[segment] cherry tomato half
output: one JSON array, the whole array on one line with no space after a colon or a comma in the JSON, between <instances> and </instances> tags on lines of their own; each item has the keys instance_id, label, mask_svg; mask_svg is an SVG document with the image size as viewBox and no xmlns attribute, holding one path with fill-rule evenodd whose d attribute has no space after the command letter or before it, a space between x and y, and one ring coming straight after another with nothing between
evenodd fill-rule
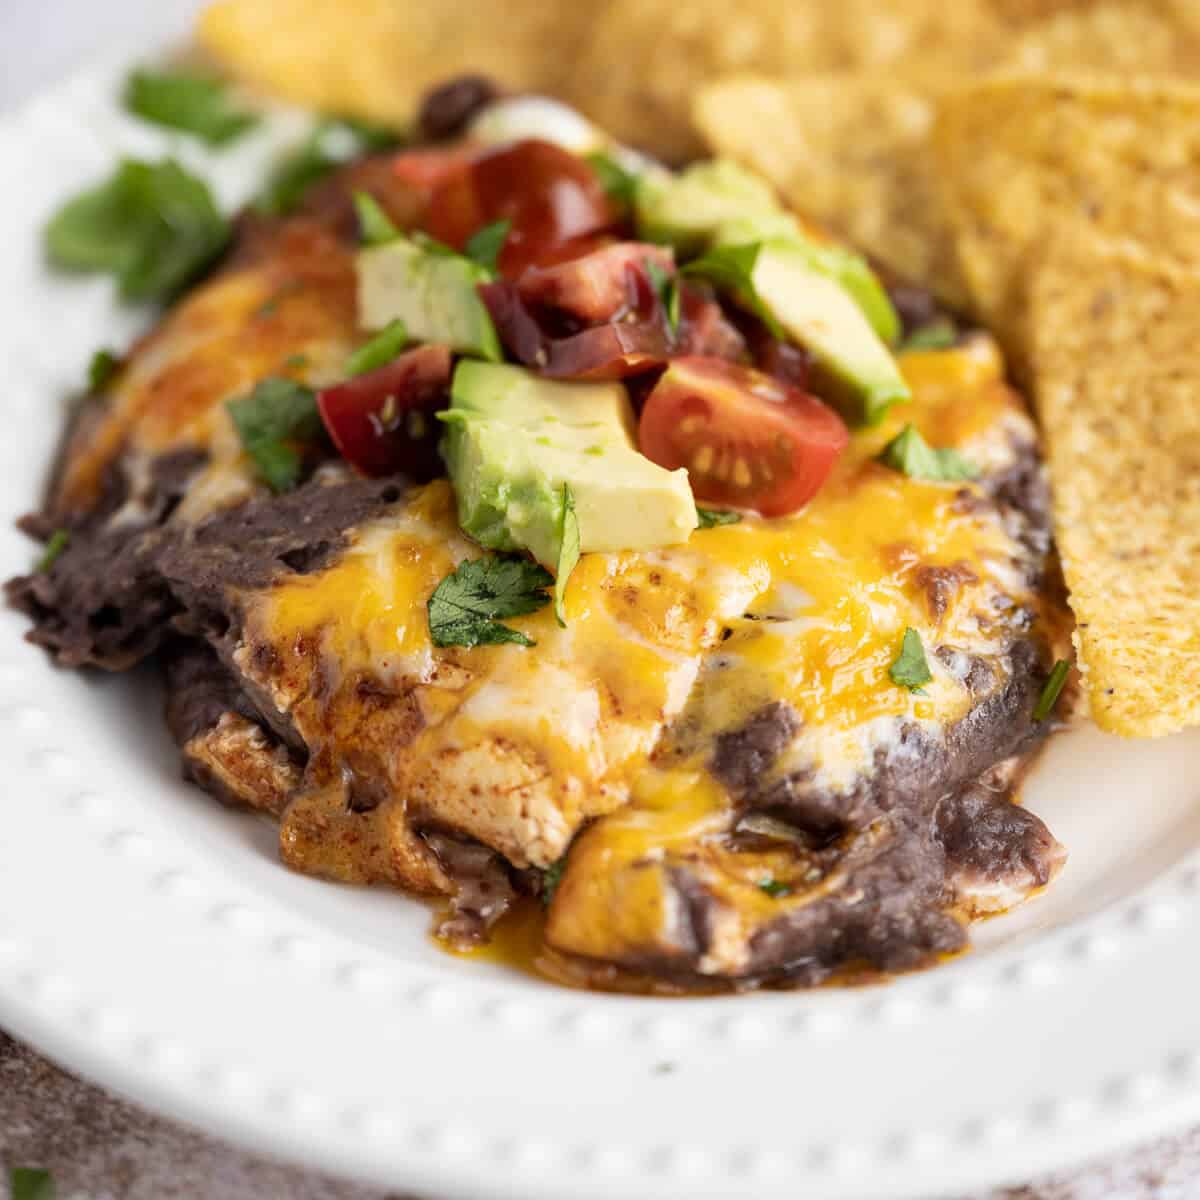
<instances>
[{"instance_id":1,"label":"cherry tomato half","mask_svg":"<svg viewBox=\"0 0 1200 1200\"><path fill-rule=\"evenodd\" d=\"M594 170L586 161L549 142L529 139L478 152L467 170L450 169L433 187L425 228L433 237L461 250L472 235L485 226L507 219L512 223L498 262L501 273L511 278L565 241L605 228L617 217Z\"/></svg>"},{"instance_id":2,"label":"cherry tomato half","mask_svg":"<svg viewBox=\"0 0 1200 1200\"><path fill-rule=\"evenodd\" d=\"M425 345L406 352L384 366L322 390L317 399L321 419L340 454L361 474L374 477L403 472L416 481L426 481L439 473L441 466L436 448L442 431L434 413L445 407L453 360L448 346Z\"/></svg>"},{"instance_id":3,"label":"cherry tomato half","mask_svg":"<svg viewBox=\"0 0 1200 1200\"><path fill-rule=\"evenodd\" d=\"M686 468L697 500L756 510L766 516L777 516L800 509L819 489L850 438L844 422L832 409L808 394L762 372L720 359L694 356L673 359L647 399L639 424L640 447L647 458L669 469Z\"/></svg>"}]
</instances>

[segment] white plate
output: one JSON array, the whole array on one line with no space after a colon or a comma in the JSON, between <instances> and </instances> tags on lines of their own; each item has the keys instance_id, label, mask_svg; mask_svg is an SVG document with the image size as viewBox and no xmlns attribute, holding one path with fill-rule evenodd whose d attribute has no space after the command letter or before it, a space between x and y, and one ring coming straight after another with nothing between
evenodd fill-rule
<instances>
[{"instance_id":1,"label":"white plate","mask_svg":"<svg viewBox=\"0 0 1200 1200\"><path fill-rule=\"evenodd\" d=\"M0 744L5 768L0 846L0 1022L67 1065L152 1107L255 1147L365 1179L438 1197L796 1197L922 1197L1018 1179L1200 1118L1200 858L1200 735L1141 745L1082 731L1056 741L1027 788L1027 801L1071 849L1070 865L1046 896L977 930L975 952L947 966L876 988L712 999L658 1000L583 994L440 953L426 940L427 910L399 895L335 887L290 874L277 864L271 826L227 811L180 782L150 679L98 679L57 671L19 639L24 621L0 615ZM53 204L128 153L160 153L172 140L122 117L113 104L119 70L100 68L35 104L0 129L6 185L0 192L0 360L4 365L0 459L0 576L26 568L33 553L8 520L32 501L62 419L59 398L77 386L94 347L126 341L138 318L113 308L107 283L51 278L39 264L38 229ZM182 142L177 152L212 175L226 204L248 194L273 146L302 127L295 114L282 114L263 134L213 160Z\"/></svg>"}]
</instances>

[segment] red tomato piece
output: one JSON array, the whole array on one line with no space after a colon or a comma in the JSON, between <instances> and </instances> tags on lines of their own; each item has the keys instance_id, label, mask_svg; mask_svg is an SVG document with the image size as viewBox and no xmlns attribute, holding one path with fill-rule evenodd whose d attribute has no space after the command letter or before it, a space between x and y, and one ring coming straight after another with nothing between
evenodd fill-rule
<instances>
[{"instance_id":1,"label":"red tomato piece","mask_svg":"<svg viewBox=\"0 0 1200 1200\"><path fill-rule=\"evenodd\" d=\"M413 188L431 193L440 184L454 174L468 171L479 150L471 147L458 146L452 149L435 149L409 150L398 155L392 160L391 169L396 177Z\"/></svg>"},{"instance_id":2,"label":"red tomato piece","mask_svg":"<svg viewBox=\"0 0 1200 1200\"><path fill-rule=\"evenodd\" d=\"M477 153L468 170L451 170L434 186L425 227L432 236L460 250L477 230L504 219L512 223L498 262L501 273L514 278L548 251L569 240L597 231L613 224L617 217L593 168L586 161L547 141L528 139Z\"/></svg>"},{"instance_id":3,"label":"red tomato piece","mask_svg":"<svg viewBox=\"0 0 1200 1200\"><path fill-rule=\"evenodd\" d=\"M420 482L435 477L442 470L437 451L441 428L434 414L445 407L453 360L448 346L428 344L408 351L384 366L320 391L317 399L321 420L339 452L360 474L375 477L401 472Z\"/></svg>"},{"instance_id":4,"label":"red tomato piece","mask_svg":"<svg viewBox=\"0 0 1200 1200\"><path fill-rule=\"evenodd\" d=\"M609 321L637 306L639 295L636 278L631 279L630 272L646 273L647 265L652 263L667 275L675 273L673 253L668 247L626 241L591 250L571 259L551 265L534 265L525 270L518 281L518 291L525 302L563 310L588 323Z\"/></svg>"},{"instance_id":5,"label":"red tomato piece","mask_svg":"<svg viewBox=\"0 0 1200 1200\"><path fill-rule=\"evenodd\" d=\"M800 509L819 489L850 439L845 424L832 409L808 394L762 372L718 359L694 356L674 359L650 394L640 418L639 436L642 453L667 469L687 468L696 499L718 505L752 508L766 516L779 516Z\"/></svg>"}]
</instances>

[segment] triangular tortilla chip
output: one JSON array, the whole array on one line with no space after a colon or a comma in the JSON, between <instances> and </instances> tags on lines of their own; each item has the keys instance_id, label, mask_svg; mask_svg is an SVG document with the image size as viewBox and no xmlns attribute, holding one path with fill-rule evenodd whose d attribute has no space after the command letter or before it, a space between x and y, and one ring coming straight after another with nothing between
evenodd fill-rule
<instances>
[{"instance_id":1,"label":"triangular tortilla chip","mask_svg":"<svg viewBox=\"0 0 1200 1200\"><path fill-rule=\"evenodd\" d=\"M1005 76L990 79L948 97L942 105L934 131L939 191L954 234L959 264L976 313L1013 348L1017 344L1024 297L1021 290L1027 269L1045 254L1051 225L1085 226L1184 263L1200 264L1200 87L1143 78L1123 80L1097 76Z\"/></svg>"},{"instance_id":2,"label":"triangular tortilla chip","mask_svg":"<svg viewBox=\"0 0 1200 1200\"><path fill-rule=\"evenodd\" d=\"M1128 736L1157 736L1200 722L1200 355L1200 271L1184 269L1092 235L1053 229L1043 240L1044 259L1031 277L1029 324L1036 393L1052 480L1057 541L1077 623L1077 644L1093 717L1102 728Z\"/></svg>"},{"instance_id":3,"label":"triangular tortilla chip","mask_svg":"<svg viewBox=\"0 0 1200 1200\"><path fill-rule=\"evenodd\" d=\"M839 73L784 80L747 76L734 76L702 89L693 106L694 121L713 152L739 159L772 181L794 207L845 237L901 277L931 289L950 307L961 308L967 304L948 233L938 204L928 137L935 111L934 97L947 87L946 75L907 76Z\"/></svg>"}]
</instances>

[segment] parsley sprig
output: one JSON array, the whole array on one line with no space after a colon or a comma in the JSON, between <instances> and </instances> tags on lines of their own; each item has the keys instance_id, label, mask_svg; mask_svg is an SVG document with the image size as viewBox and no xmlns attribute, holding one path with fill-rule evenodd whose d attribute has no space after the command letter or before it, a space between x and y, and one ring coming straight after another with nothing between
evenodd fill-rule
<instances>
[{"instance_id":1,"label":"parsley sprig","mask_svg":"<svg viewBox=\"0 0 1200 1200\"><path fill-rule=\"evenodd\" d=\"M150 122L194 135L212 146L224 146L240 138L259 123L259 117L231 102L226 82L210 76L186 72L161 72L142 69L133 71L126 80L123 102L127 110Z\"/></svg>"},{"instance_id":2,"label":"parsley sprig","mask_svg":"<svg viewBox=\"0 0 1200 1200\"><path fill-rule=\"evenodd\" d=\"M502 619L529 614L542 608L552 600L547 591L555 582L549 573L535 562L517 556L488 556L466 561L438 584L428 603L428 620L433 644L439 646L459 645L469 647L488 644L513 643L529 647L535 643L527 635L501 623Z\"/></svg>"},{"instance_id":3,"label":"parsley sprig","mask_svg":"<svg viewBox=\"0 0 1200 1200\"><path fill-rule=\"evenodd\" d=\"M889 675L894 683L918 694L923 685L931 681L932 676L919 633L911 627L907 627L904 632L899 655L889 668Z\"/></svg>"},{"instance_id":4,"label":"parsley sprig","mask_svg":"<svg viewBox=\"0 0 1200 1200\"><path fill-rule=\"evenodd\" d=\"M302 445L319 437L322 427L314 392L291 379L272 377L262 381L247 395L228 402L227 407L245 449L263 479L276 494L293 487L299 480L303 465Z\"/></svg>"},{"instance_id":5,"label":"parsley sprig","mask_svg":"<svg viewBox=\"0 0 1200 1200\"><path fill-rule=\"evenodd\" d=\"M217 209L208 186L171 158L155 163L126 159L108 180L69 199L55 214L45 229L45 245L50 260L59 267L82 272L108 272L116 277L122 299L132 301L169 299L208 267L229 241L230 226Z\"/></svg>"},{"instance_id":6,"label":"parsley sprig","mask_svg":"<svg viewBox=\"0 0 1200 1200\"><path fill-rule=\"evenodd\" d=\"M935 449L928 444L913 424L909 423L886 446L880 456L880 462L912 478L938 482L955 482L978 478L978 468L969 460L952 448Z\"/></svg>"}]
</instances>

